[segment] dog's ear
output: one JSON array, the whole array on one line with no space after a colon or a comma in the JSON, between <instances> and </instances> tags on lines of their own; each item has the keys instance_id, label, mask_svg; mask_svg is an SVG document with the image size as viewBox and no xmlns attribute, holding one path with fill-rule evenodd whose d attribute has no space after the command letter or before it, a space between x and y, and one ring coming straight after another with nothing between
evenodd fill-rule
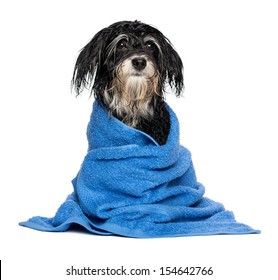
<instances>
[{"instance_id":1,"label":"dog's ear","mask_svg":"<svg viewBox=\"0 0 278 280\"><path fill-rule=\"evenodd\" d=\"M165 79L173 90L175 91L176 96L180 96L182 92L184 84L183 83L183 64L181 59L177 52L176 52L172 46L172 45L169 40L165 38L164 44L165 43L164 47L161 49L164 51L163 55L163 59L165 71Z\"/></svg>"},{"instance_id":2,"label":"dog's ear","mask_svg":"<svg viewBox=\"0 0 278 280\"><path fill-rule=\"evenodd\" d=\"M172 48L172 49L170 52L169 59L168 78L169 85L173 88L174 87L176 95L179 96L181 95L183 88L183 66L182 61L180 57L176 51Z\"/></svg>"},{"instance_id":3,"label":"dog's ear","mask_svg":"<svg viewBox=\"0 0 278 280\"><path fill-rule=\"evenodd\" d=\"M84 88L89 89L91 88L91 95L93 89L92 85L99 75L100 66L102 65L103 55L103 50L105 46L108 34L108 29L106 28L97 33L91 40L80 52L75 65L71 84L75 91L78 96L82 92Z\"/></svg>"}]
</instances>

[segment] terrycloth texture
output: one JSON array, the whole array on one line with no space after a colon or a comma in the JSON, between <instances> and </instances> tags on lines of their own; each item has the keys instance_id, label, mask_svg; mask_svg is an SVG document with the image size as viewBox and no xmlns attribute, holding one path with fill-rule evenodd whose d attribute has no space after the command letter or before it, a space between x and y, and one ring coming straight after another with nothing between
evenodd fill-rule
<instances>
[{"instance_id":1,"label":"terrycloth texture","mask_svg":"<svg viewBox=\"0 0 278 280\"><path fill-rule=\"evenodd\" d=\"M72 224L78 224L95 234L107 235L111 234L132 237L163 237L221 234L237 234L260 233L248 226L235 221L233 213L225 210L222 204L213 201L203 196L205 191L203 185L197 182L190 152L179 143L179 124L176 116L168 105L171 121L171 130L166 145L160 146L148 135L138 130L131 128L108 114L106 110L97 102L95 102L87 132L89 148L77 177L72 181L74 191L60 207L53 218L34 217L25 222L20 223L20 225L43 231L66 231Z\"/></svg>"}]
</instances>

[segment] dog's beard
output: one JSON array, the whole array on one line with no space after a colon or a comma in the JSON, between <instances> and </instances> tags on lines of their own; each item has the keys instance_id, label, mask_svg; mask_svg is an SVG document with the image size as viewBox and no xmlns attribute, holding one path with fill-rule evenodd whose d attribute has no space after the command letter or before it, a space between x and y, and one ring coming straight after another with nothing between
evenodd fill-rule
<instances>
[{"instance_id":1,"label":"dog's beard","mask_svg":"<svg viewBox=\"0 0 278 280\"><path fill-rule=\"evenodd\" d=\"M106 89L104 96L104 101L110 112L112 114L121 120L126 124L133 127L137 126L141 119L151 119L154 113L153 108L156 96L160 95L158 91L159 80L159 76L153 64L150 60L147 60L147 65L144 70L138 71L133 68L131 62L132 58L124 60L120 65L116 66L115 75L110 88Z\"/></svg>"}]
</instances>

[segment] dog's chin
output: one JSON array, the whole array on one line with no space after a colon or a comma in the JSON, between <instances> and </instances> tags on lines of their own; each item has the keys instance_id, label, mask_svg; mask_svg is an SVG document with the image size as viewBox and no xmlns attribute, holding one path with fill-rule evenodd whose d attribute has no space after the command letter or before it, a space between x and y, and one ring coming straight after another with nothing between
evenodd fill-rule
<instances>
[{"instance_id":1,"label":"dog's chin","mask_svg":"<svg viewBox=\"0 0 278 280\"><path fill-rule=\"evenodd\" d=\"M140 88L148 87L148 83L150 83L150 77L147 76L139 72L130 75L126 77L125 78L125 83L124 87L126 88L130 88L139 87L138 89L140 92Z\"/></svg>"},{"instance_id":2,"label":"dog's chin","mask_svg":"<svg viewBox=\"0 0 278 280\"><path fill-rule=\"evenodd\" d=\"M126 77L126 80L123 86L123 93L128 101L131 103L150 99L151 95L152 87L150 80L145 76L136 74Z\"/></svg>"}]
</instances>

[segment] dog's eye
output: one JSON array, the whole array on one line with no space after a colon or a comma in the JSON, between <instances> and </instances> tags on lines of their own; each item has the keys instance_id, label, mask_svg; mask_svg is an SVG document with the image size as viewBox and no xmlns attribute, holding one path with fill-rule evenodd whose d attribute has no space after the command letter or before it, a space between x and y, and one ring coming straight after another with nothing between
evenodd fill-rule
<instances>
[{"instance_id":1,"label":"dog's eye","mask_svg":"<svg viewBox=\"0 0 278 280\"><path fill-rule=\"evenodd\" d=\"M148 41L145 43L145 47L147 50L154 51L156 47L155 45L156 44L150 41Z\"/></svg>"},{"instance_id":2,"label":"dog's eye","mask_svg":"<svg viewBox=\"0 0 278 280\"><path fill-rule=\"evenodd\" d=\"M123 50L121 49L126 49L128 46L128 41L125 39L123 39L119 41L117 45L117 48Z\"/></svg>"}]
</instances>

